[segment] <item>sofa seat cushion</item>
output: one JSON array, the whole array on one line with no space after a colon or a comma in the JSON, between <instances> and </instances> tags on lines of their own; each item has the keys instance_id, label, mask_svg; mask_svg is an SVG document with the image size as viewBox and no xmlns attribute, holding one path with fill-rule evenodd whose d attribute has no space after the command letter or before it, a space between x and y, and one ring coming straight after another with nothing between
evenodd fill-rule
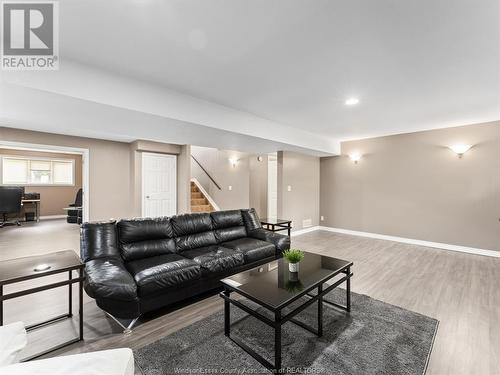
<instances>
[{"instance_id":1,"label":"sofa seat cushion","mask_svg":"<svg viewBox=\"0 0 500 375\"><path fill-rule=\"evenodd\" d=\"M134 278L138 288L138 295L143 296L158 292L164 289L185 284L200 278L201 274L200 266L194 261L181 256L177 254L168 254L164 255L156 256L133 261L127 263L127 267Z\"/></svg>"},{"instance_id":2,"label":"sofa seat cushion","mask_svg":"<svg viewBox=\"0 0 500 375\"><path fill-rule=\"evenodd\" d=\"M195 261L202 269L203 275L223 272L244 264L244 258L243 253L216 245L214 246L200 247L200 248L189 250L182 252L182 255Z\"/></svg>"},{"instance_id":3,"label":"sofa seat cushion","mask_svg":"<svg viewBox=\"0 0 500 375\"><path fill-rule=\"evenodd\" d=\"M220 245L236 250L244 254L245 262L248 263L252 262L269 257L274 256L276 252L275 246L271 243L257 239L253 238L246 237L226 242Z\"/></svg>"}]
</instances>

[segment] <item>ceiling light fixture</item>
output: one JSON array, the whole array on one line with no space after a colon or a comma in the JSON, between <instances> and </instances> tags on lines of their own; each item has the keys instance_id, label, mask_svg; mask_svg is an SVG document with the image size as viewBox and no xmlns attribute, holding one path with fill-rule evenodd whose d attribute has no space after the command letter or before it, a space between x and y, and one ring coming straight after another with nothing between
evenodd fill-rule
<instances>
[{"instance_id":1,"label":"ceiling light fixture","mask_svg":"<svg viewBox=\"0 0 500 375\"><path fill-rule=\"evenodd\" d=\"M350 97L352 98L348 98L345 102L345 105L351 106L355 105L359 103L359 99L354 97Z\"/></svg>"},{"instance_id":2,"label":"ceiling light fixture","mask_svg":"<svg viewBox=\"0 0 500 375\"><path fill-rule=\"evenodd\" d=\"M463 144L456 144L448 147L457 154L459 158L462 158L463 154L465 154L472 146L473 145Z\"/></svg>"}]
</instances>

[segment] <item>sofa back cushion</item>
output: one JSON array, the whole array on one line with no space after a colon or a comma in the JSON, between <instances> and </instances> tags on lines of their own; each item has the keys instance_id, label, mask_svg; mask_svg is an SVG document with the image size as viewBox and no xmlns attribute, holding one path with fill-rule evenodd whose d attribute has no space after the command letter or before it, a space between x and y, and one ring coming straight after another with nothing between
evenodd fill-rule
<instances>
[{"instance_id":1,"label":"sofa back cushion","mask_svg":"<svg viewBox=\"0 0 500 375\"><path fill-rule=\"evenodd\" d=\"M167 217L161 217L157 218L146 218L128 219L120 220L117 224L119 245L121 254L124 260L129 261L177 252L176 251L175 242L173 238L173 230L170 221Z\"/></svg>"},{"instance_id":2,"label":"sofa back cushion","mask_svg":"<svg viewBox=\"0 0 500 375\"><path fill-rule=\"evenodd\" d=\"M217 242L220 243L242 238L247 236L246 228L245 228L242 215L241 210L232 210L230 211L223 211L213 212L210 214L211 216L214 229L214 232Z\"/></svg>"},{"instance_id":3,"label":"sofa back cushion","mask_svg":"<svg viewBox=\"0 0 500 375\"><path fill-rule=\"evenodd\" d=\"M174 232L177 249L180 252L186 250L218 244L217 243L213 229L211 217L209 213L195 213L193 214L187 214L175 216L171 218L171 222Z\"/></svg>"},{"instance_id":4,"label":"sofa back cushion","mask_svg":"<svg viewBox=\"0 0 500 375\"><path fill-rule=\"evenodd\" d=\"M120 254L117 243L116 225L116 221L107 221L105 222L100 222L86 223L82 224L80 238L80 251L81 259L85 262L94 259L114 257L120 259Z\"/></svg>"}]
</instances>

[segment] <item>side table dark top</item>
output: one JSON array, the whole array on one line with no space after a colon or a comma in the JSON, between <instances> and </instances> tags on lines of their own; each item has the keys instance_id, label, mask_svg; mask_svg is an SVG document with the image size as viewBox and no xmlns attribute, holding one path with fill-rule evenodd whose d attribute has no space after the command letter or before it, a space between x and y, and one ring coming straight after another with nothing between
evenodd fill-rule
<instances>
[{"instance_id":1,"label":"side table dark top","mask_svg":"<svg viewBox=\"0 0 500 375\"><path fill-rule=\"evenodd\" d=\"M24 257L10 260L0 261L0 285L4 285L45 276L75 269L82 268L83 264L77 254L71 250L66 250L48 254ZM38 266L44 264L50 266L50 268L46 270L37 272L33 269Z\"/></svg>"},{"instance_id":2,"label":"side table dark top","mask_svg":"<svg viewBox=\"0 0 500 375\"><path fill-rule=\"evenodd\" d=\"M292 222L291 220L275 218L263 218L259 221L263 224L276 225L283 224L287 224Z\"/></svg>"},{"instance_id":3,"label":"side table dark top","mask_svg":"<svg viewBox=\"0 0 500 375\"><path fill-rule=\"evenodd\" d=\"M77 254L72 249L35 256L31 256L3 261L0 261L0 326L4 325L4 304L6 301L51 289L62 287L67 287L68 295L68 312L25 327L27 332L44 327L52 323L58 322L64 319L72 319L73 315L73 294L72 285L78 283L79 295L78 301L79 301L78 317L79 325L79 336L24 359L21 361L27 361L44 355L60 349L64 347L83 340L83 295L84 265ZM60 273L67 273L69 279L38 286L26 286L21 290L5 294L4 286L6 285ZM78 276L74 277L73 272L76 272ZM37 272L35 268L42 268Z\"/></svg>"},{"instance_id":4,"label":"side table dark top","mask_svg":"<svg viewBox=\"0 0 500 375\"><path fill-rule=\"evenodd\" d=\"M259 221L264 229L274 232L287 231L289 237L291 234L292 224L292 220L283 219L275 218L264 218Z\"/></svg>"}]
</instances>

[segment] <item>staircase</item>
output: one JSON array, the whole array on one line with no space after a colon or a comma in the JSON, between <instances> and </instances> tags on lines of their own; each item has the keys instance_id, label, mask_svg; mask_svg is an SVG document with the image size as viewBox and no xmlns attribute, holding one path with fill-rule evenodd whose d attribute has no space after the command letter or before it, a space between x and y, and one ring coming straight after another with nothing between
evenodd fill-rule
<instances>
[{"instance_id":1,"label":"staircase","mask_svg":"<svg viewBox=\"0 0 500 375\"><path fill-rule=\"evenodd\" d=\"M191 212L195 213L196 212L211 212L215 211L214 207L210 204L208 200L192 180L191 183Z\"/></svg>"}]
</instances>

